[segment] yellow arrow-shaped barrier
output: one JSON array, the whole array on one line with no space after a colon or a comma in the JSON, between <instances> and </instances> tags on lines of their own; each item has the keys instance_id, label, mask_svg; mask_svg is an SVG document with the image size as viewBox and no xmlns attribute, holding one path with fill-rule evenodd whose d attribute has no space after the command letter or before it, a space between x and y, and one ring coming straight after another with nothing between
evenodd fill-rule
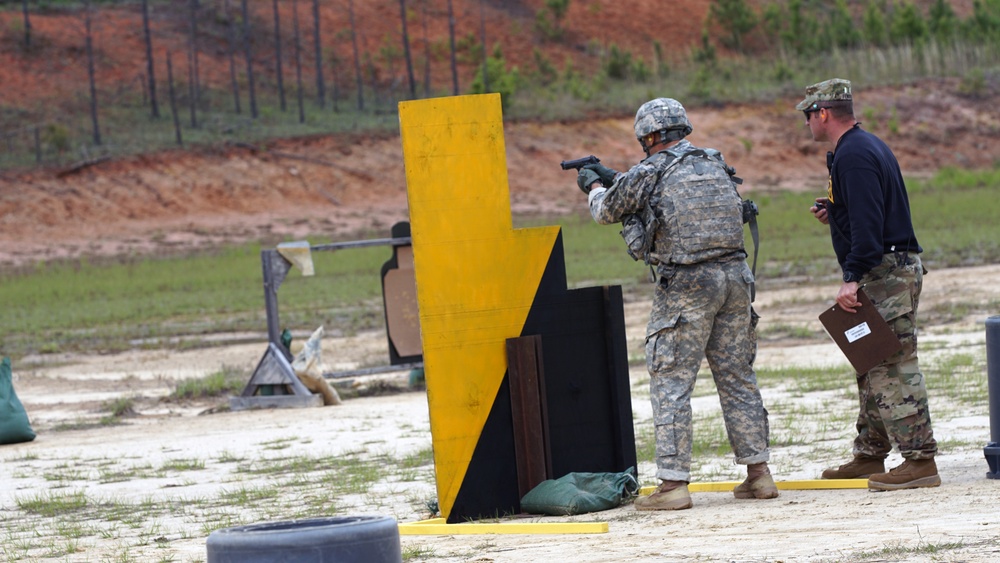
<instances>
[{"instance_id":1,"label":"yellow arrow-shaped barrier","mask_svg":"<svg viewBox=\"0 0 1000 563\"><path fill-rule=\"evenodd\" d=\"M559 232L559 227L513 229L512 224L500 98L498 94L417 100L398 104L413 244L415 276L440 513L449 517L507 369L505 339L520 336Z\"/></svg>"}]
</instances>

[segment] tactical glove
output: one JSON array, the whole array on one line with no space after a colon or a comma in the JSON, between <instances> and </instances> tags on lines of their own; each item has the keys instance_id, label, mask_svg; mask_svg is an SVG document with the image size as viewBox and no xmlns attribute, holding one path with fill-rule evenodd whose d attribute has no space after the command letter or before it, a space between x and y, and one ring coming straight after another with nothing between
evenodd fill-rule
<instances>
[{"instance_id":1,"label":"tactical glove","mask_svg":"<svg viewBox=\"0 0 1000 563\"><path fill-rule=\"evenodd\" d=\"M594 171L599 177L604 186L608 187L612 185L616 176L619 172L599 163L594 164L588 164L582 168Z\"/></svg>"},{"instance_id":2,"label":"tactical glove","mask_svg":"<svg viewBox=\"0 0 1000 563\"><path fill-rule=\"evenodd\" d=\"M580 168L577 179L577 183L579 187L585 194L590 194L591 186L594 182L600 182L601 179L595 171L584 168Z\"/></svg>"}]
</instances>

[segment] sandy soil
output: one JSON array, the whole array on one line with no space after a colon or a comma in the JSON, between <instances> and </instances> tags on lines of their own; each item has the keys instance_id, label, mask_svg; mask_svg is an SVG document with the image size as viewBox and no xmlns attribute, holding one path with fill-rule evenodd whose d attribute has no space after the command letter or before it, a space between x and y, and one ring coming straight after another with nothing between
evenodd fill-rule
<instances>
[{"instance_id":1,"label":"sandy soil","mask_svg":"<svg viewBox=\"0 0 1000 563\"><path fill-rule=\"evenodd\" d=\"M337 407L213 413L219 401L181 404L160 401L178 381L233 365L251 371L263 350L263 342L196 351L147 351L105 356L26 358L34 367L16 371L16 388L39 434L34 442L0 447L2 518L17 517L17 501L78 490L93 498L179 500L212 497L239 484L248 489L268 486L269 477L240 475L220 457L266 460L280 442L282 456L343 455L360 447L404 455L430 446L426 395L419 391L350 400ZM565 521L608 522L607 534L561 535L402 535L403 549L439 561L799 561L995 561L1000 555L995 507L1000 500L1000 482L987 479L982 447L989 441L989 418L984 406L962 413L932 396L932 407L945 414L934 422L938 440L944 445L938 461L944 484L936 489L880 493L863 490L787 490L775 501L741 501L724 492L695 493L693 510L663 514L637 513L630 504L610 511L571 518L530 518L530 522ZM156 521L157 542L143 541L143 528L117 532L113 538L84 538L77 553L29 560L94 561L129 553L137 561L199 561L204 559L207 533L197 523L179 516ZM765 323L815 325L815 312L835 293L835 284L762 291L758 304ZM780 481L814 479L825 466L843 461L848 452L851 429L844 427L841 439L775 450L771 466ZM764 340L757 363L763 368L829 366L832 378L843 376L843 359L829 340ZM398 499L435 498L431 476L412 482L391 484L381 497L382 484L354 505L349 514L388 514L405 525L426 519L430 514ZM942 354L963 353L984 356L983 317L975 314L947 325L928 327L922 339L925 363ZM995 299L997 289L969 282L998 277L1000 264L975 268L942 270L927 277L922 305L931 307L953 297L956 287L965 288L964 300ZM109 482L91 478L68 482L46 479L72 463L85 475L100 466L120 462L157 467L178 460L204 459L205 468L161 477ZM324 340L324 362L348 366L384 346L384 335L377 331L346 339ZM116 426L57 431L59 425L95 420L106 413L101 404L121 396L134 398L137 415ZM650 410L643 383L644 369L638 365L632 370L636 427L650 423ZM628 340L637 351L649 305L643 300L627 303ZM826 395L797 397L782 389L763 388L766 403L815 400ZM695 399L696 414L718 413L718 400L711 396ZM845 413L854 410L848 393L836 395ZM639 469L642 480L650 484L653 467L643 463ZM263 509L250 500L238 510L255 514ZM388 378L405 387L399 374ZM719 481L709 473L700 482Z\"/></svg>"}]
</instances>

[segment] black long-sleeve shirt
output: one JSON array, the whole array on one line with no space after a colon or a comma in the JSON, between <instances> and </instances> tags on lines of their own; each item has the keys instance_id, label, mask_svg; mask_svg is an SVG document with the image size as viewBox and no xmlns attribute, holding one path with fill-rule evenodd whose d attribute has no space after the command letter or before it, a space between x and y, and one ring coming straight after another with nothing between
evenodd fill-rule
<instances>
[{"instance_id":1,"label":"black long-sleeve shirt","mask_svg":"<svg viewBox=\"0 0 1000 563\"><path fill-rule=\"evenodd\" d=\"M881 139L855 125L838 140L830 167L830 204L828 212L834 250L843 271L862 276L881 262L883 255L892 252L922 253L913 230L907 193L898 163L893 153Z\"/></svg>"}]
</instances>

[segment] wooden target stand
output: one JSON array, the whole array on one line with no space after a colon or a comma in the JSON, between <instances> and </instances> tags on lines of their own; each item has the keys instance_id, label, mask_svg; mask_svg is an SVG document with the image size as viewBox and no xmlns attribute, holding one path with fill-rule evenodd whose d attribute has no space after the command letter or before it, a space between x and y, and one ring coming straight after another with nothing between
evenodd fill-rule
<instances>
[{"instance_id":1,"label":"wooden target stand","mask_svg":"<svg viewBox=\"0 0 1000 563\"><path fill-rule=\"evenodd\" d=\"M440 514L448 525L520 512L520 498L540 482L574 472L621 472L636 465L621 286L567 288L561 228L555 227L514 228L512 223L500 99L498 93L400 102L399 111L413 247L422 345Z\"/></svg>"},{"instance_id":2,"label":"wooden target stand","mask_svg":"<svg viewBox=\"0 0 1000 563\"><path fill-rule=\"evenodd\" d=\"M416 369L423 367L409 222L401 222L392 227L390 238L375 239L334 243L304 247L309 253L378 246L392 246L392 257L381 268L383 298L390 365L369 368L325 373L323 378L332 379L371 375ZM281 341L281 327L279 315L278 291L294 264L277 249L264 249L261 254L265 308L267 320L268 346L240 395L230 399L231 411L259 408L291 408L323 406L322 397L306 388L291 366L292 354Z\"/></svg>"}]
</instances>

